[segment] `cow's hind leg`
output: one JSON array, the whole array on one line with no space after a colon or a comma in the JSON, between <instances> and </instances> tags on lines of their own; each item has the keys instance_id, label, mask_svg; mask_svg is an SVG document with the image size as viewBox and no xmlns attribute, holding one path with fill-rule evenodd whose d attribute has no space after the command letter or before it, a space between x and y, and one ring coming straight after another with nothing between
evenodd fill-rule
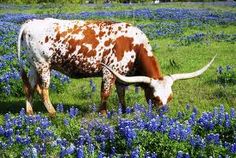
<instances>
[{"instance_id":1,"label":"cow's hind leg","mask_svg":"<svg viewBox=\"0 0 236 158\"><path fill-rule=\"evenodd\" d=\"M120 105L121 103L122 109L122 113L125 113L126 111L125 96L125 86L116 82L116 88L119 100Z\"/></svg>"},{"instance_id":2,"label":"cow's hind leg","mask_svg":"<svg viewBox=\"0 0 236 158\"><path fill-rule=\"evenodd\" d=\"M27 73L23 70L22 69L21 75L23 82L23 87L26 97L26 113L29 115L33 115L33 104L32 106L34 91L35 91L35 87L37 82L37 75L36 71L32 66L30 69L29 76L28 78Z\"/></svg>"},{"instance_id":3,"label":"cow's hind leg","mask_svg":"<svg viewBox=\"0 0 236 158\"><path fill-rule=\"evenodd\" d=\"M114 77L108 70L104 70L101 87L101 104L99 110L99 111L102 115L106 115L107 111L107 101L109 96L111 92L112 85L113 85L115 81Z\"/></svg>"},{"instance_id":4,"label":"cow's hind leg","mask_svg":"<svg viewBox=\"0 0 236 158\"><path fill-rule=\"evenodd\" d=\"M45 67L43 70L39 72L39 79L40 77L38 84L36 85L36 89L38 93L39 93L46 108L49 113L49 114L51 117L55 117L56 113L56 112L50 100L49 95L50 76L50 71L49 66L46 70Z\"/></svg>"}]
</instances>

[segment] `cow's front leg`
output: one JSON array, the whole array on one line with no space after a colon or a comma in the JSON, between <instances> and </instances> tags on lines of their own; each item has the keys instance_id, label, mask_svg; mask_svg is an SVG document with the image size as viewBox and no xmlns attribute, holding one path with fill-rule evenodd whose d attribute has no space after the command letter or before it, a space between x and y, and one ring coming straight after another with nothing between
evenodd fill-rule
<instances>
[{"instance_id":1,"label":"cow's front leg","mask_svg":"<svg viewBox=\"0 0 236 158\"><path fill-rule=\"evenodd\" d=\"M119 100L120 105L121 103L122 109L122 113L125 113L126 111L125 96L125 86L116 82L116 88Z\"/></svg>"},{"instance_id":2,"label":"cow's front leg","mask_svg":"<svg viewBox=\"0 0 236 158\"><path fill-rule=\"evenodd\" d=\"M40 94L44 104L51 117L55 117L56 113L56 112L50 100L49 95L50 76L50 69L48 68L49 69L45 69L40 72L42 73L39 73L40 77L40 79L41 79L36 87L37 92Z\"/></svg>"},{"instance_id":3,"label":"cow's front leg","mask_svg":"<svg viewBox=\"0 0 236 158\"><path fill-rule=\"evenodd\" d=\"M107 111L107 101L112 89L112 85L114 84L115 79L113 75L109 72L105 72L102 79L101 90L101 104L99 110L99 111L102 115L106 115Z\"/></svg>"}]
</instances>

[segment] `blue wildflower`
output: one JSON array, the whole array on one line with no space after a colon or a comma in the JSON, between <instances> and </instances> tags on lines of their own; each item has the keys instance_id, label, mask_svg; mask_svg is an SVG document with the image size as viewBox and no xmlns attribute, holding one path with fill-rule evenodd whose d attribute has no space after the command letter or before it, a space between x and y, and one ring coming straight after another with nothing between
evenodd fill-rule
<instances>
[{"instance_id":1,"label":"blue wildflower","mask_svg":"<svg viewBox=\"0 0 236 158\"><path fill-rule=\"evenodd\" d=\"M79 146L79 148L77 148L77 158L83 158L84 156L84 151L82 146Z\"/></svg>"}]
</instances>

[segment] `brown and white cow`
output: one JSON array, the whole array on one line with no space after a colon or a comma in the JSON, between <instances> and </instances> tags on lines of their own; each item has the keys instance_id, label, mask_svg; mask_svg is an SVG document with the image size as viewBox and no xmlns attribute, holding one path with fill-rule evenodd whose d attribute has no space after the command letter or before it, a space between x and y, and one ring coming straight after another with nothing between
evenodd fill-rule
<instances>
[{"instance_id":1,"label":"brown and white cow","mask_svg":"<svg viewBox=\"0 0 236 158\"><path fill-rule=\"evenodd\" d=\"M26 94L26 110L28 114L33 114L32 104L33 94L35 90L42 96L42 99L50 115L54 116L56 112L50 101L48 89L50 82L50 70L54 69L74 78L80 78L102 76L101 93L101 99L100 112L106 113L107 100L110 94L112 85L115 83L117 90L119 101L122 105L123 113L125 109L125 89L120 82L115 82L117 77L121 81L127 83L140 83L144 89L147 100L151 99L153 103L160 106L165 104L172 99L172 92L171 87L174 81L180 79L185 79L195 77L203 73L211 64L215 57L204 67L196 72L184 74L178 74L167 76L163 76L158 63L153 54L149 41L143 32L138 28L126 23L118 23L110 21L92 21L70 20L61 20L49 18L41 20L31 20L22 25L19 35L18 42L18 58L21 63L20 51L21 43L27 50L27 60L30 66L29 78L21 65L21 73L24 84L24 90ZM125 77L125 75L131 75L134 77Z\"/></svg>"}]
</instances>

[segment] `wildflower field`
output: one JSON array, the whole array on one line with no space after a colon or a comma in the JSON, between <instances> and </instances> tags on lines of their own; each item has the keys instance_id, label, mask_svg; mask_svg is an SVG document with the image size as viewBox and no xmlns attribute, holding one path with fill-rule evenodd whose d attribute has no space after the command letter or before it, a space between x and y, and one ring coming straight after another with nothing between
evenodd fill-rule
<instances>
[{"instance_id":1,"label":"wildflower field","mask_svg":"<svg viewBox=\"0 0 236 158\"><path fill-rule=\"evenodd\" d=\"M215 2L213 3L184 3L138 4L72 5L43 4L35 5L20 5L0 4L0 158L17 157L76 157L80 158L109 157L127 157L136 158L141 157L152 158L179 157L177 158L202 157L236 157L236 54L236 2ZM34 104L35 116L29 116L25 114L25 102L16 54L16 44L18 32L22 23L29 19L52 17L62 19L98 19L129 22L142 30L150 40L154 53L160 64L163 73L168 74L194 71L202 67L217 53L217 57L212 66L201 76L193 79L177 81L173 86L174 100L160 110L153 108L151 103L146 103L143 91L140 87L127 86L126 99L127 105L126 114L122 114L114 87L113 92L109 99L109 110L106 117L100 115L96 112L100 102L100 78L72 79L56 71L52 71L52 81L50 87L50 98L57 111L57 115L54 119L49 117L39 96L35 96Z\"/></svg>"}]
</instances>

